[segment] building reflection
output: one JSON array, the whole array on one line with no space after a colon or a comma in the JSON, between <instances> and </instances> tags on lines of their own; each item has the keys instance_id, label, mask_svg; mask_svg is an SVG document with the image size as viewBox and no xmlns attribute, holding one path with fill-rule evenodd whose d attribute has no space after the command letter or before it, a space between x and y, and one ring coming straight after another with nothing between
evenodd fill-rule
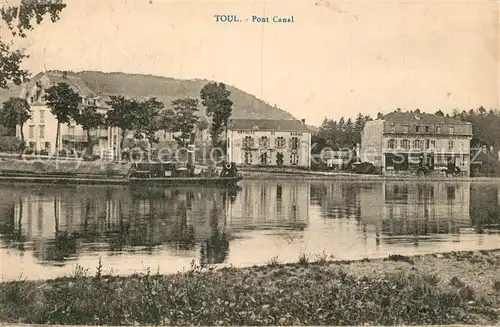
<instances>
[{"instance_id":1,"label":"building reflection","mask_svg":"<svg viewBox=\"0 0 500 327\"><path fill-rule=\"evenodd\" d=\"M327 184L321 183L313 183L311 186L311 204L320 205L322 216L328 218L354 218L359 220L361 216L361 208L360 204L361 200L361 189L371 189L371 184L351 183L346 183L340 182Z\"/></svg>"},{"instance_id":2,"label":"building reflection","mask_svg":"<svg viewBox=\"0 0 500 327\"><path fill-rule=\"evenodd\" d=\"M248 181L234 200L231 206L228 216L231 220L229 224L232 231L259 229L266 229L281 228L302 230L308 225L309 209L309 195L310 189L308 183L297 181L276 182L276 181L262 181Z\"/></svg>"},{"instance_id":3,"label":"building reflection","mask_svg":"<svg viewBox=\"0 0 500 327\"><path fill-rule=\"evenodd\" d=\"M369 228L374 230L378 241L383 234L387 242L393 242L395 237L416 237L443 233L458 234L461 228L471 226L471 183L465 182L436 182L428 183L393 181L385 181L381 182L341 182L328 184L316 183L311 184L311 205L319 205L322 217L329 219L340 219L350 218L355 219L359 222L360 230L365 234ZM495 210L490 210L489 214L485 211L484 216L491 216ZM484 198L481 194L477 198Z\"/></svg>"},{"instance_id":4,"label":"building reflection","mask_svg":"<svg viewBox=\"0 0 500 327\"><path fill-rule=\"evenodd\" d=\"M178 255L199 256L202 263L221 263L227 259L231 241L237 233L245 230L273 228L291 228L302 229L307 225L309 187L295 183L280 184L272 183L250 183L239 190L227 190L208 188L122 188L88 187L57 189L45 187L35 189L23 188L14 188L9 199L0 205L0 237L4 246L21 250L31 250L36 258L43 263L55 264L76 258L83 251L105 251L113 255L133 251L152 254L159 248Z\"/></svg>"},{"instance_id":5,"label":"building reflection","mask_svg":"<svg viewBox=\"0 0 500 327\"><path fill-rule=\"evenodd\" d=\"M458 234L461 227L470 227L470 217L469 213L470 203L470 183L439 182L427 183L413 183L393 181L388 181L380 184L368 192L362 192L361 199L362 222L376 227L376 235L399 236L421 236L445 233Z\"/></svg>"}]
</instances>

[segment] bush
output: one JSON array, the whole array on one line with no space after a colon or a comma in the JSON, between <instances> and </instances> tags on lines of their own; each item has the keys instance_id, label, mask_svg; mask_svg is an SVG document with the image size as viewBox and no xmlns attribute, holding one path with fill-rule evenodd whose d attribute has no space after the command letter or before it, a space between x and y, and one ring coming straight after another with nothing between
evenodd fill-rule
<instances>
[{"instance_id":1,"label":"bush","mask_svg":"<svg viewBox=\"0 0 500 327\"><path fill-rule=\"evenodd\" d=\"M21 149L21 143L20 139L17 138L12 136L0 136L0 152L19 152Z\"/></svg>"},{"instance_id":2,"label":"bush","mask_svg":"<svg viewBox=\"0 0 500 327\"><path fill-rule=\"evenodd\" d=\"M376 172L376 168L375 167L372 163L368 162L362 162L358 164L353 166L353 172L361 174L373 174Z\"/></svg>"}]
</instances>

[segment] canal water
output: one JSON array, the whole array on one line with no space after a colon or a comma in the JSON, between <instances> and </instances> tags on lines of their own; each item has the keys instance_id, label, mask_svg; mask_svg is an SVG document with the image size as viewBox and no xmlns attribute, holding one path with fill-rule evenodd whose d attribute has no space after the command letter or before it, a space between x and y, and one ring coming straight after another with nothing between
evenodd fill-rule
<instances>
[{"instance_id":1,"label":"canal water","mask_svg":"<svg viewBox=\"0 0 500 327\"><path fill-rule=\"evenodd\" d=\"M94 275L100 259L103 272L124 275L144 272L149 268L152 273L174 273L190 267L191 262L239 267L264 264L274 260L281 262L296 262L302 253L311 258L354 259L381 257L393 254L411 254L500 248L500 184L443 181L430 183L385 181L372 182L330 181L242 181L239 189L230 191L211 188L129 188L92 186L86 187L14 186L0 183L0 252L1 280L44 279L70 275L80 268Z\"/></svg>"}]
</instances>

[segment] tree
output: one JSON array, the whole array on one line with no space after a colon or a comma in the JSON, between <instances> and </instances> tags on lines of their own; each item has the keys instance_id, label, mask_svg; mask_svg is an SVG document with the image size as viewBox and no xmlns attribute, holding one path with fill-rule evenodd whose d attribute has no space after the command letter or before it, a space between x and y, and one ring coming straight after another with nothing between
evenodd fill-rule
<instances>
[{"instance_id":1,"label":"tree","mask_svg":"<svg viewBox=\"0 0 500 327\"><path fill-rule=\"evenodd\" d=\"M58 124L57 123L56 142L56 156L58 155L60 146L59 142L60 132L60 127L61 123L69 124L71 120L76 118L79 113L79 94L73 90L67 83L57 83L59 84L47 88L45 92L44 99L52 114L56 117Z\"/></svg>"},{"instance_id":2,"label":"tree","mask_svg":"<svg viewBox=\"0 0 500 327\"><path fill-rule=\"evenodd\" d=\"M25 146L23 127L25 122L31 118L31 112L30 107L26 99L16 97L12 97L3 103L3 107L0 109L0 120L4 126L10 129L15 129L18 124L20 126L21 146L21 151L24 150L24 144Z\"/></svg>"},{"instance_id":3,"label":"tree","mask_svg":"<svg viewBox=\"0 0 500 327\"><path fill-rule=\"evenodd\" d=\"M186 147L190 142L196 124L198 123L199 119L195 114L198 110L198 99L188 98L178 99L172 102L173 109L175 113L175 119L174 132L180 132L180 136L174 136L174 138L177 142L179 146Z\"/></svg>"},{"instance_id":4,"label":"tree","mask_svg":"<svg viewBox=\"0 0 500 327\"><path fill-rule=\"evenodd\" d=\"M212 117L212 121L210 133L212 140L212 144L214 147L219 145L219 137L222 132L222 128L224 128L227 135L227 124L232 112L232 107L233 103L229 98L231 92L227 90L225 84L215 82L206 84L201 90L200 94L202 101L202 105L207 108L207 114Z\"/></svg>"},{"instance_id":5,"label":"tree","mask_svg":"<svg viewBox=\"0 0 500 327\"><path fill-rule=\"evenodd\" d=\"M20 66L23 60L29 57L23 50L13 48L13 43L16 38L27 38L26 31L33 30L35 26L40 24L48 14L53 23L59 20L59 16L61 12L66 6L62 0L46 0L42 1L26 0L21 0L20 5L14 6L6 4L0 10L1 19L3 20L5 26L0 26L0 32L4 28L8 29L12 34L13 38L12 42L8 42L0 38L0 88L8 88L8 83L12 82L17 85L19 85L26 81L29 75L28 71L21 68Z\"/></svg>"},{"instance_id":6,"label":"tree","mask_svg":"<svg viewBox=\"0 0 500 327\"><path fill-rule=\"evenodd\" d=\"M93 105L84 107L76 116L75 120L77 124L81 125L84 130L85 130L87 134L88 152L89 155L92 155L93 150L93 146L92 139L90 131L93 129L97 129L104 124L104 115L97 112L97 107Z\"/></svg>"},{"instance_id":7,"label":"tree","mask_svg":"<svg viewBox=\"0 0 500 327\"><path fill-rule=\"evenodd\" d=\"M159 142L155 135L157 131L162 130L161 118L160 114L164 108L163 102L159 101L155 98L151 98L143 102L139 102L138 109L135 113L136 118L134 123L135 127L137 133L144 133L151 148L153 142Z\"/></svg>"},{"instance_id":8,"label":"tree","mask_svg":"<svg viewBox=\"0 0 500 327\"><path fill-rule=\"evenodd\" d=\"M207 119L203 116L199 121L197 126L199 131L202 132L209 128L210 125Z\"/></svg>"},{"instance_id":9,"label":"tree","mask_svg":"<svg viewBox=\"0 0 500 327\"><path fill-rule=\"evenodd\" d=\"M121 95L111 96L111 100L106 103L111 106L111 110L108 111L106 117L106 125L108 126L120 128L121 132L120 149L123 149L124 142L126 131L134 129L135 123L135 114L138 109L140 104L137 101L128 99Z\"/></svg>"}]
</instances>

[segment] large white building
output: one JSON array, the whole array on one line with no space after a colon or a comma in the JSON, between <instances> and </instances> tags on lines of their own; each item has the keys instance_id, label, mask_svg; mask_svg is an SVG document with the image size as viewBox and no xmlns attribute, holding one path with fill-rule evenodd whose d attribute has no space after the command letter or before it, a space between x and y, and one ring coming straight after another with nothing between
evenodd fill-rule
<instances>
[{"instance_id":1,"label":"large white building","mask_svg":"<svg viewBox=\"0 0 500 327\"><path fill-rule=\"evenodd\" d=\"M384 174L403 173L410 171L413 165L418 165L423 161L428 166L436 170L446 170L449 164L453 164L466 174L470 173L470 143L472 136L472 128L471 123L440 116L413 111L415 112L393 112L388 114L381 119L366 122L362 135L361 150L361 159L372 163L376 166L381 168Z\"/></svg>"},{"instance_id":2,"label":"large white building","mask_svg":"<svg viewBox=\"0 0 500 327\"><path fill-rule=\"evenodd\" d=\"M257 166L298 167L309 169L311 164L311 132L306 125L304 120L278 120L256 119L230 119L228 123L228 131L227 150L228 160L234 162L238 165L247 166Z\"/></svg>"},{"instance_id":3,"label":"large white building","mask_svg":"<svg viewBox=\"0 0 500 327\"><path fill-rule=\"evenodd\" d=\"M76 92L80 95L81 106L91 105L95 105L100 113L105 114L109 108L106 102L110 96L98 95L91 91L87 85L79 78L65 73L48 72L36 75L30 82L23 86L21 93L19 96L27 100L31 108L31 118L23 125L23 129L26 145L33 150L39 152L44 150L51 154L55 152L57 128L57 120L55 116L51 114L50 109L46 104L44 100L45 90L50 87L59 83L66 83ZM88 148L87 139L87 134L82 127L74 122L70 122L70 124L61 124L59 139L60 149L64 147L74 149L80 150ZM90 132L93 140L93 152L99 154L106 150L110 151L114 149L115 153L118 151L120 134L118 128L111 128L104 127ZM20 127L18 126L16 130L16 135L20 138Z\"/></svg>"}]
</instances>

